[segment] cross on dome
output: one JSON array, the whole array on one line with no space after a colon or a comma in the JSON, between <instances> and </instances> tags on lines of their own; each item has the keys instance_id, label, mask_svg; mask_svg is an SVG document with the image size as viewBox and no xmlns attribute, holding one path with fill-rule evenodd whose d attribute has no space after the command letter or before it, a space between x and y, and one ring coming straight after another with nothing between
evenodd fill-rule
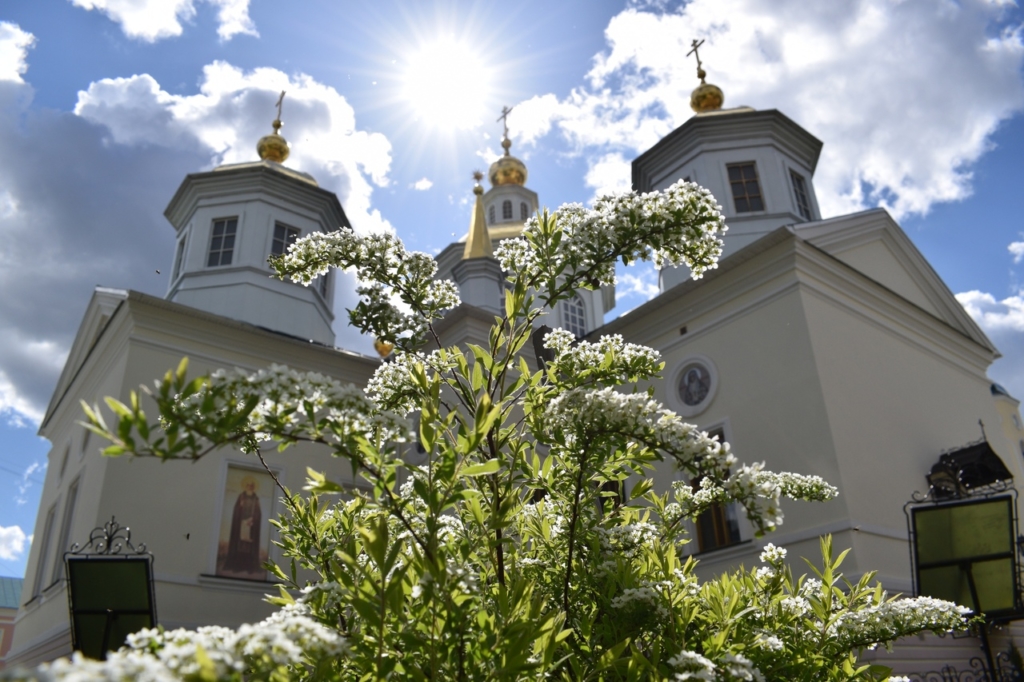
<instances>
[{"instance_id":1,"label":"cross on dome","mask_svg":"<svg viewBox=\"0 0 1024 682\"><path fill-rule=\"evenodd\" d=\"M277 116L272 123L273 132L261 138L257 144L257 151L261 160L267 160L279 163L283 163L289 157L290 151L287 141L280 135L279 131L283 124L281 119L283 103L286 91L282 91L275 105L277 109Z\"/></svg>"},{"instance_id":2,"label":"cross on dome","mask_svg":"<svg viewBox=\"0 0 1024 682\"><path fill-rule=\"evenodd\" d=\"M697 76L700 80L700 85L692 91L690 101L691 107L697 114L719 110L724 102L724 94L718 86L706 83L705 79L707 74L703 68L699 55L698 48L704 44L704 39L699 40L693 39L690 50L686 56L694 55L697 62Z\"/></svg>"}]
</instances>

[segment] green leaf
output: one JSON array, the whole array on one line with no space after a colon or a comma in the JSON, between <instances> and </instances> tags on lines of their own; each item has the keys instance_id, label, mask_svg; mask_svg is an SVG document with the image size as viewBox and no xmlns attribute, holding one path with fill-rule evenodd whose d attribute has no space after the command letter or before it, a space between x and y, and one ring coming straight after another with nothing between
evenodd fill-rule
<instances>
[{"instance_id":1,"label":"green leaf","mask_svg":"<svg viewBox=\"0 0 1024 682\"><path fill-rule=\"evenodd\" d=\"M496 473L500 468L500 462L496 459L491 459L486 462L469 466L462 469L459 473L459 477L473 477L486 475Z\"/></svg>"}]
</instances>

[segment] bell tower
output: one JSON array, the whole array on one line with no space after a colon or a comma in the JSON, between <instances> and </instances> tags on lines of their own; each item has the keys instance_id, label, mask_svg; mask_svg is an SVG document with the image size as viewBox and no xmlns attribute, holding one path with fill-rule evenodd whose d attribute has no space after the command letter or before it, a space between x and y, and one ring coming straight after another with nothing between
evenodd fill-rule
<instances>
[{"instance_id":1,"label":"bell tower","mask_svg":"<svg viewBox=\"0 0 1024 682\"><path fill-rule=\"evenodd\" d=\"M222 165L208 172L190 174L184 179L164 213L178 235L166 299L261 327L327 345L333 345L333 282L330 274L320 277L307 287L274 277L267 258L285 253L294 240L314 232L328 232L350 224L335 194L319 187L314 177L282 165L291 151L286 140L280 135L282 94L272 132L258 141L259 161Z\"/></svg>"},{"instance_id":2,"label":"bell tower","mask_svg":"<svg viewBox=\"0 0 1024 682\"><path fill-rule=\"evenodd\" d=\"M642 192L665 189L680 180L692 181L710 190L721 205L729 229L724 236L723 258L779 227L821 219L812 179L822 146L822 142L777 110L759 111L745 106L723 110L724 95L719 87L708 83L697 50L703 42L695 40L690 54L697 55L699 86L691 93L691 107L696 114L634 160L632 165L633 189ZM662 292L688 279L688 269L682 268L665 268L660 275Z\"/></svg>"}]
</instances>

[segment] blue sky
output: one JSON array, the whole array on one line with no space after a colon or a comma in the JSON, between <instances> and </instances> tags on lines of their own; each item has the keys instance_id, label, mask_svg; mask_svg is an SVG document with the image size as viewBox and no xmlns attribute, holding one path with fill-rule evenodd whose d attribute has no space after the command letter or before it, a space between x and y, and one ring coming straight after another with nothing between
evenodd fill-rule
<instances>
[{"instance_id":1,"label":"blue sky","mask_svg":"<svg viewBox=\"0 0 1024 682\"><path fill-rule=\"evenodd\" d=\"M310 173L338 195L357 230L394 230L414 249L436 253L468 227L473 170L486 167L499 151L499 111L509 104L513 152L528 163L529 185L549 208L629 187L629 161L691 115L687 98L695 83L693 62L685 56L692 37L707 39L701 54L710 79L726 92L726 104L780 109L825 143L814 183L826 217L875 206L888 207L951 289L1004 353L989 374L1019 396L1024 395L1024 231L1016 199L1024 182L1023 14L1014 3L996 0L807 3L803 0L480 2L271 2L267 0L6 0L0 17L0 292L0 575L22 575L49 445L34 434L94 285L165 294L174 234L161 213L185 174L255 157L255 141L268 131L277 94L286 89L283 133L293 146L289 165ZM618 316L656 291L653 270L620 271ZM370 353L370 343L338 325L339 345ZM339 279L339 301L352 301L351 281Z\"/></svg>"}]
</instances>

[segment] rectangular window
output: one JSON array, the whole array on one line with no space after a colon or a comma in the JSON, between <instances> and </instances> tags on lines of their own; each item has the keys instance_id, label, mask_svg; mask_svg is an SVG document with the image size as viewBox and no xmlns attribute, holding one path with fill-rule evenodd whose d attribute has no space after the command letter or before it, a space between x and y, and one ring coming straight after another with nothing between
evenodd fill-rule
<instances>
[{"instance_id":1,"label":"rectangular window","mask_svg":"<svg viewBox=\"0 0 1024 682\"><path fill-rule=\"evenodd\" d=\"M237 217L214 220L207 265L209 267L231 265L237 227Z\"/></svg>"},{"instance_id":2,"label":"rectangular window","mask_svg":"<svg viewBox=\"0 0 1024 682\"><path fill-rule=\"evenodd\" d=\"M328 296L329 286L329 281L330 273L326 273L320 277L318 286L321 297L326 300Z\"/></svg>"},{"instance_id":3,"label":"rectangular window","mask_svg":"<svg viewBox=\"0 0 1024 682\"><path fill-rule=\"evenodd\" d=\"M53 504L48 511L44 525L42 541L39 552L36 568L32 596L35 597L39 596L44 588L43 581L45 574L45 569L48 559L48 553L52 532L56 508L56 504Z\"/></svg>"},{"instance_id":4,"label":"rectangular window","mask_svg":"<svg viewBox=\"0 0 1024 682\"><path fill-rule=\"evenodd\" d=\"M68 491L62 522L62 526L56 551L56 559L54 568L52 581L56 582L64 577L64 568L63 553L70 548L70 537L80 478L76 478L71 484Z\"/></svg>"},{"instance_id":5,"label":"rectangular window","mask_svg":"<svg viewBox=\"0 0 1024 682\"><path fill-rule=\"evenodd\" d=\"M729 546L740 542L740 537L735 505L724 505L716 503L698 517L695 522L699 552L703 552ZM711 437L718 435L719 441L724 441L724 431L720 428L708 432ZM692 486L695 492L700 489L700 478L692 480Z\"/></svg>"},{"instance_id":6,"label":"rectangular window","mask_svg":"<svg viewBox=\"0 0 1024 682\"><path fill-rule=\"evenodd\" d=\"M811 212L804 177L791 170L790 172L796 205L799 213L805 220L811 220Z\"/></svg>"},{"instance_id":7,"label":"rectangular window","mask_svg":"<svg viewBox=\"0 0 1024 682\"><path fill-rule=\"evenodd\" d=\"M175 281L180 275L183 264L184 256L185 252L186 238L184 235L177 245L175 258L171 281Z\"/></svg>"},{"instance_id":8,"label":"rectangular window","mask_svg":"<svg viewBox=\"0 0 1024 682\"><path fill-rule=\"evenodd\" d=\"M764 206L754 162L746 162L727 165L728 174L734 200L735 209L737 213L760 211L764 211Z\"/></svg>"},{"instance_id":9,"label":"rectangular window","mask_svg":"<svg viewBox=\"0 0 1024 682\"><path fill-rule=\"evenodd\" d=\"M300 236L300 229L276 223L273 238L271 251L272 255L283 255L287 253L288 247L294 243Z\"/></svg>"}]
</instances>

